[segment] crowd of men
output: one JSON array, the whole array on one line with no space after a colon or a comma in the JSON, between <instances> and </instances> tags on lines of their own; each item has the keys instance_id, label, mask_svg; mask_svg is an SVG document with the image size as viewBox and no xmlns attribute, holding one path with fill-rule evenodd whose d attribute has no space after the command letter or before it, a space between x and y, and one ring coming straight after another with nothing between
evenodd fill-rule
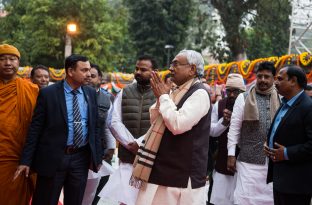
<instances>
[{"instance_id":1,"label":"crowd of men","mask_svg":"<svg viewBox=\"0 0 312 205\"><path fill-rule=\"evenodd\" d=\"M14 45L1 44L0 51L0 204L15 205L57 205L62 189L64 194L64 205L96 205L101 197L115 201L122 205L203 205L207 204L224 205L310 205L312 191L312 101L309 95L310 90L305 73L300 67L288 65L277 71L272 62L263 62L258 65L256 71L256 83L247 90L242 76L238 74L228 74L224 94L219 89L214 97L208 85L201 81L204 74L204 60L201 54L192 50L182 50L175 56L170 65L170 80L164 81L157 73L158 66L153 57L144 54L137 59L134 73L135 81L123 88L115 97L101 87L102 73L98 65L92 64L86 56L73 54L65 59L66 79L49 86L49 70L43 65L35 66L31 72L31 81L16 77L21 55L19 51ZM100 174L104 164L110 164L118 141L118 157L120 161L118 169L109 176ZM206 187L210 181L209 197ZM209 143L210 139L218 143Z\"/></svg>"}]
</instances>

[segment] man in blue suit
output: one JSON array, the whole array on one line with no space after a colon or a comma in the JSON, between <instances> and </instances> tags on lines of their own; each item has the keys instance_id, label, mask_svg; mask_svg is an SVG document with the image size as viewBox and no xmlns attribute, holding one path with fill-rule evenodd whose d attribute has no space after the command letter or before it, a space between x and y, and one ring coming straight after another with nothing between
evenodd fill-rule
<instances>
[{"instance_id":1,"label":"man in blue suit","mask_svg":"<svg viewBox=\"0 0 312 205\"><path fill-rule=\"evenodd\" d=\"M264 147L264 151L269 158L269 165L267 177L267 182L273 182L274 205L310 205L312 190L312 177L311 173L312 169L312 102L309 96L305 94L304 89L307 84L307 79L305 74L301 68L292 65L282 68L279 72L275 84L279 94L283 96L282 103L275 116L269 132L267 141Z\"/></svg>"},{"instance_id":2,"label":"man in blue suit","mask_svg":"<svg viewBox=\"0 0 312 205\"><path fill-rule=\"evenodd\" d=\"M95 89L84 85L90 76L90 71L91 67L87 58L79 55L71 55L65 59L66 80L42 89L39 94L31 125L29 129L27 138L20 163L15 175L15 177L21 174L29 175L30 168L37 173L37 181L34 195L32 201L32 205L56 205L62 188L64 188L64 205L80 205L82 201L87 179L88 171L89 168L97 172L101 165L102 150L101 149L100 139L97 133L97 110L96 93Z\"/></svg>"}]
</instances>

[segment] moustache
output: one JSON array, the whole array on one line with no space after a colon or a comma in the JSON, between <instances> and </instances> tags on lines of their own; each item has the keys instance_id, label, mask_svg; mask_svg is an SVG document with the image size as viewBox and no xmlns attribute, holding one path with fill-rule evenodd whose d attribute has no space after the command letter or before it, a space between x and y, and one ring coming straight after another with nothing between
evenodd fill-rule
<instances>
[{"instance_id":1,"label":"moustache","mask_svg":"<svg viewBox=\"0 0 312 205\"><path fill-rule=\"evenodd\" d=\"M259 83L259 85L267 85L267 83Z\"/></svg>"}]
</instances>

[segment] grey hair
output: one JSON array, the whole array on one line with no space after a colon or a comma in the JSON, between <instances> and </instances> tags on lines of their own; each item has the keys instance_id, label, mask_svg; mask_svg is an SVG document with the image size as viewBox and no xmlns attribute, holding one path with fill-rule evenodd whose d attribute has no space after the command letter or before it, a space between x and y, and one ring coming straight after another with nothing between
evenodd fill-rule
<instances>
[{"instance_id":1,"label":"grey hair","mask_svg":"<svg viewBox=\"0 0 312 205\"><path fill-rule=\"evenodd\" d=\"M178 55L185 55L189 64L195 65L196 67L197 76L200 78L204 76L204 60L202 56L199 52L192 50L184 50L186 49L179 51Z\"/></svg>"}]
</instances>

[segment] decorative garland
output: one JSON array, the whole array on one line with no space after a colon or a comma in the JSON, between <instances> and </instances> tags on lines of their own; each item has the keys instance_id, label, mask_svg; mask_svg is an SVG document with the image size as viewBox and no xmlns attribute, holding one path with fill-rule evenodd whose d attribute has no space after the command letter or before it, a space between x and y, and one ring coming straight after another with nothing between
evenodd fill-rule
<instances>
[{"instance_id":1,"label":"decorative garland","mask_svg":"<svg viewBox=\"0 0 312 205\"><path fill-rule=\"evenodd\" d=\"M218 67L219 65L218 64L214 64L210 65L206 66L205 65L204 70L208 71L205 73L207 73L205 78L206 78L207 81L210 75L210 73L212 73L211 76L211 80L210 85L214 85L215 81L215 73L217 69L218 71Z\"/></svg>"},{"instance_id":2,"label":"decorative garland","mask_svg":"<svg viewBox=\"0 0 312 205\"><path fill-rule=\"evenodd\" d=\"M268 57L266 60L274 63L278 61L279 57L275 56L271 56L273 57Z\"/></svg>"},{"instance_id":3,"label":"decorative garland","mask_svg":"<svg viewBox=\"0 0 312 205\"><path fill-rule=\"evenodd\" d=\"M277 71L283 66L293 63L294 64L305 67L307 73L307 77L310 83L312 80L312 56L309 52L305 52L298 55L291 54L289 55L285 55L280 57L274 56L266 58L262 58L256 59L252 61L246 60L238 62L234 62L218 64L206 65L204 68L206 76L205 77L209 82L210 85L214 85L216 83L220 84L225 83L228 75L235 64L237 65L238 72L242 75L244 79L248 80L253 72L257 63L264 61L268 61L273 62ZM123 88L124 84L120 83L120 79L127 82L132 81L135 75L124 73L119 72L115 73L110 73L109 76L111 82L115 79L117 85ZM50 78L55 81L62 80L65 76L65 69L57 69L49 67L50 73ZM32 67L28 66L23 67L19 67L17 72L18 76L28 78ZM171 72L168 70L158 72L163 80L166 75Z\"/></svg>"},{"instance_id":4,"label":"decorative garland","mask_svg":"<svg viewBox=\"0 0 312 205\"><path fill-rule=\"evenodd\" d=\"M222 75L225 74L226 70L227 72L227 68L228 68L226 63L222 63L224 64L219 64L218 67L218 74Z\"/></svg>"},{"instance_id":5,"label":"decorative garland","mask_svg":"<svg viewBox=\"0 0 312 205\"><path fill-rule=\"evenodd\" d=\"M31 72L29 71L33 68L29 66L24 66L26 67L19 67L17 71L17 74L22 77L23 76L27 73L25 72Z\"/></svg>"},{"instance_id":6,"label":"decorative garland","mask_svg":"<svg viewBox=\"0 0 312 205\"><path fill-rule=\"evenodd\" d=\"M220 84L224 84L226 80L230 70L233 64L237 63L236 62L232 62L228 64L225 64L224 74L225 73L225 74L223 78L221 78L221 75L223 75L223 73L218 72L222 69L219 68L224 64L220 64L220 66L218 66L217 74L218 78L218 83Z\"/></svg>"},{"instance_id":7,"label":"decorative garland","mask_svg":"<svg viewBox=\"0 0 312 205\"><path fill-rule=\"evenodd\" d=\"M65 69L56 69L49 67L50 74L51 72L53 76L58 77L62 77L65 73Z\"/></svg>"},{"instance_id":8,"label":"decorative garland","mask_svg":"<svg viewBox=\"0 0 312 205\"><path fill-rule=\"evenodd\" d=\"M51 67L49 67L50 75L50 77L54 80L58 81L64 79L65 75L65 69L55 69Z\"/></svg>"},{"instance_id":9,"label":"decorative garland","mask_svg":"<svg viewBox=\"0 0 312 205\"><path fill-rule=\"evenodd\" d=\"M212 75L211 76L211 81L210 85L213 86L215 85L215 72L217 71L216 67L213 67L211 70Z\"/></svg>"},{"instance_id":10,"label":"decorative garland","mask_svg":"<svg viewBox=\"0 0 312 205\"><path fill-rule=\"evenodd\" d=\"M288 66L291 62L291 60L294 55L295 54L291 54L289 55L285 55L279 58L279 60L275 63L275 67L277 71L283 66L286 64L288 64ZM290 58L290 62L289 60Z\"/></svg>"},{"instance_id":11,"label":"decorative garland","mask_svg":"<svg viewBox=\"0 0 312 205\"><path fill-rule=\"evenodd\" d=\"M250 74L251 67L250 65L250 61L248 60L244 60L240 62L239 70L241 74L244 78L248 78L248 77ZM246 69L246 73L245 71Z\"/></svg>"},{"instance_id":12,"label":"decorative garland","mask_svg":"<svg viewBox=\"0 0 312 205\"><path fill-rule=\"evenodd\" d=\"M132 81L134 79L134 75L133 74L125 73L118 72L117 75L118 73L118 77L119 76L125 81Z\"/></svg>"},{"instance_id":13,"label":"decorative garland","mask_svg":"<svg viewBox=\"0 0 312 205\"><path fill-rule=\"evenodd\" d=\"M307 52L304 52L299 55L300 62L303 66L307 66L312 62L312 58L311 54Z\"/></svg>"}]
</instances>

